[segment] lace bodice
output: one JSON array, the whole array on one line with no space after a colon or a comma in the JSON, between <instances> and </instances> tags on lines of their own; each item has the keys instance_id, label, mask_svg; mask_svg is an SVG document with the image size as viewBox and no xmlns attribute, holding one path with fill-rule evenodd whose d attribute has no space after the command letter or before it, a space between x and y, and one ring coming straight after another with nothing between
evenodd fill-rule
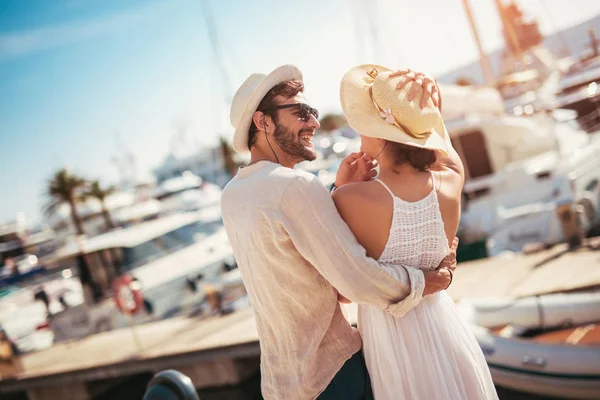
<instances>
[{"instance_id":1,"label":"lace bodice","mask_svg":"<svg viewBox=\"0 0 600 400\"><path fill-rule=\"evenodd\" d=\"M394 209L392 223L387 243L378 261L387 264L399 265L427 270L434 270L449 252L449 248L444 228L444 224L441 214L435 186L435 179L433 179L434 185L432 191L424 198L415 202L407 202L394 195L384 182L376 179L392 196Z\"/></svg>"}]
</instances>

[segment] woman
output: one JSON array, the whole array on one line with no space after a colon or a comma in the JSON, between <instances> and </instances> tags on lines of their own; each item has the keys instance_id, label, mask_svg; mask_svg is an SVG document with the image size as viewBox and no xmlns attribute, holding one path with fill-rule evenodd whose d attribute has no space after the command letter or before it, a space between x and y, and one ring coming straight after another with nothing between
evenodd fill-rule
<instances>
[{"instance_id":1,"label":"woman","mask_svg":"<svg viewBox=\"0 0 600 400\"><path fill-rule=\"evenodd\" d=\"M347 185L335 191L333 197L340 213L370 256L382 262L424 269L435 269L449 251L450 244L455 236L460 218L460 199L464 178L463 166L457 154L452 148L439 111L430 100L423 109L407 99L410 86L397 91L398 78L390 76L392 71L383 67L370 65L353 68L343 77L341 88L341 99L344 113L350 125L361 134L361 150L378 161L380 170L378 178L372 181ZM410 399L415 400L468 400L497 399L495 389L484 357L472 332L461 321L454 303L444 290L429 296L405 300L406 313L400 318L394 318L385 312L367 305L359 305L358 323L363 340L363 349L376 400Z\"/></svg>"}]
</instances>

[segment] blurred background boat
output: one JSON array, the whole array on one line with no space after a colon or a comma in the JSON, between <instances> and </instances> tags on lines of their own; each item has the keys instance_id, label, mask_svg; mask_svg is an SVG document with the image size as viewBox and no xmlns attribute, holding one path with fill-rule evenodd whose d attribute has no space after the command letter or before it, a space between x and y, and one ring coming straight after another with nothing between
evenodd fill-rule
<instances>
[{"instance_id":1,"label":"blurred background boat","mask_svg":"<svg viewBox=\"0 0 600 400\"><path fill-rule=\"evenodd\" d=\"M600 309L600 291L591 291L578 293L555 294L516 299L462 299L458 304L465 317L472 325L474 332L487 361L495 383L501 386L534 394L565 398L588 399L597 399L600 392Z\"/></svg>"}]
</instances>

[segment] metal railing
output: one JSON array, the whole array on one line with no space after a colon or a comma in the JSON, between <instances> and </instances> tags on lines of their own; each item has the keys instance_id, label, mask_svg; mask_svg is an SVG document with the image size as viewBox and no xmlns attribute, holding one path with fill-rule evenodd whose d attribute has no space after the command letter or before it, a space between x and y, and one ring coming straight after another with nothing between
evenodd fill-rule
<instances>
[{"instance_id":1,"label":"metal railing","mask_svg":"<svg viewBox=\"0 0 600 400\"><path fill-rule=\"evenodd\" d=\"M595 110L589 113L578 118L577 120L581 127L588 132L594 132L600 130L600 109L596 108Z\"/></svg>"}]
</instances>

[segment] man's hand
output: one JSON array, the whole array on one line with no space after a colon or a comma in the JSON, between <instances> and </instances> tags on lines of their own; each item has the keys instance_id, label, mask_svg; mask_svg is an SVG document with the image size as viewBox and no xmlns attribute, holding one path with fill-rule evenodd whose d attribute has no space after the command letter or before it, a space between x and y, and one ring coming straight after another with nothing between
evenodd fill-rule
<instances>
[{"instance_id":1,"label":"man's hand","mask_svg":"<svg viewBox=\"0 0 600 400\"><path fill-rule=\"evenodd\" d=\"M437 269L447 268L451 270L453 273L456 268L457 263L456 258L456 253L459 242L459 238L455 237L450 247L450 251L448 255L442 260Z\"/></svg>"},{"instance_id":2,"label":"man's hand","mask_svg":"<svg viewBox=\"0 0 600 400\"><path fill-rule=\"evenodd\" d=\"M441 269L428 271L424 271L425 287L423 293L423 297L446 289L450 285L452 278L451 271L447 268L443 268Z\"/></svg>"},{"instance_id":3,"label":"man's hand","mask_svg":"<svg viewBox=\"0 0 600 400\"><path fill-rule=\"evenodd\" d=\"M430 98L435 106L441 110L441 100L439 88L435 79L436 78L431 78L422 73L407 69L405 70L399 70L391 74L390 77L394 77L401 76L396 88L401 89L409 83L412 82L416 82L412 86L408 94L408 100L411 101L417 96L419 85L424 89L420 100L420 107L424 108Z\"/></svg>"},{"instance_id":4,"label":"man's hand","mask_svg":"<svg viewBox=\"0 0 600 400\"><path fill-rule=\"evenodd\" d=\"M450 248L450 252L441 262L436 270L430 271L424 271L425 285L423 296L429 295L448 288L452 281L452 273L456 268L456 250L459 242L458 238L455 237Z\"/></svg>"},{"instance_id":5,"label":"man's hand","mask_svg":"<svg viewBox=\"0 0 600 400\"><path fill-rule=\"evenodd\" d=\"M370 180L377 175L375 168L378 164L376 160L361 152L354 152L347 156L341 163L336 175L335 184L338 188L345 184Z\"/></svg>"}]
</instances>

